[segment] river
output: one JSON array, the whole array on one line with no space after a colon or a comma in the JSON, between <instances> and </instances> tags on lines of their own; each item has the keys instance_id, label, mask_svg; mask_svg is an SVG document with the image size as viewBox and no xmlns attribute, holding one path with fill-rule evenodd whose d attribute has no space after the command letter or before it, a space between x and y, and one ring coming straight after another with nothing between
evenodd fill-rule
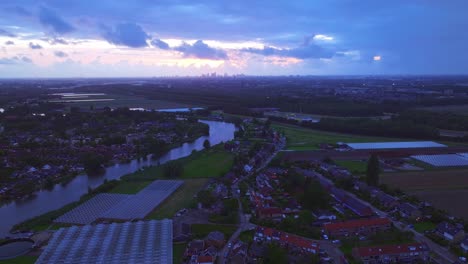
<instances>
[{"instance_id":1,"label":"river","mask_svg":"<svg viewBox=\"0 0 468 264\"><path fill-rule=\"evenodd\" d=\"M235 127L234 124L215 121L208 121L202 120L201 122L208 124L210 128L210 135L201 137L190 143L186 143L179 147L172 149L158 159L134 160L128 163L118 164L108 167L103 175L97 176L79 175L66 185L58 184L51 190L41 190L28 199L7 204L0 207L0 238L8 235L10 229L16 224L26 220L53 210L59 209L65 205L78 200L82 195L87 193L89 187L95 188L103 183L105 179L109 180L118 179L127 174L132 173L145 166L157 165L158 163L162 164L166 162L188 156L195 150L202 150L205 139L208 139L212 145L231 140L234 138Z\"/></svg>"}]
</instances>

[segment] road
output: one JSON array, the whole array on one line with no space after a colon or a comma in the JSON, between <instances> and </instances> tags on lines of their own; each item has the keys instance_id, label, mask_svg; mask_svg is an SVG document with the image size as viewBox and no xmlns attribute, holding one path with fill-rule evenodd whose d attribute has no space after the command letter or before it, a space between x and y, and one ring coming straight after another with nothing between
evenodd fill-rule
<instances>
[{"instance_id":1,"label":"road","mask_svg":"<svg viewBox=\"0 0 468 264\"><path fill-rule=\"evenodd\" d=\"M359 198L354 194L345 190L342 190L349 195L361 201L372 209L378 216L382 217L386 217L392 220L394 226L402 231L410 231L414 233L415 240L421 243L425 243L430 249L430 250L434 252L442 258L438 259L434 259L439 263L454 263L459 259L447 249L439 245L428 238L422 234L418 232L413 229L408 228L406 224L392 219L386 212L382 211L375 207L371 204ZM328 181L332 184L334 183L322 175L316 175L319 177Z\"/></svg>"}]
</instances>

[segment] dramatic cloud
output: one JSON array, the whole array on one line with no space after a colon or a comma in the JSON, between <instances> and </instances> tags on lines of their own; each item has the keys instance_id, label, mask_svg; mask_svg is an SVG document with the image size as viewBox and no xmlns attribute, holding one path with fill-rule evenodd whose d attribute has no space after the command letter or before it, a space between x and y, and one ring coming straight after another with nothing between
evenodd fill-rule
<instances>
[{"instance_id":1,"label":"dramatic cloud","mask_svg":"<svg viewBox=\"0 0 468 264\"><path fill-rule=\"evenodd\" d=\"M106 29L103 36L108 42L117 45L121 45L130 47L134 48L147 47L147 40L149 37L147 33L143 30L141 26L133 23L120 23L113 29Z\"/></svg>"},{"instance_id":2,"label":"dramatic cloud","mask_svg":"<svg viewBox=\"0 0 468 264\"><path fill-rule=\"evenodd\" d=\"M66 52L59 51L55 51L54 54L56 57L63 58L68 57L68 54L64 53Z\"/></svg>"},{"instance_id":3,"label":"dramatic cloud","mask_svg":"<svg viewBox=\"0 0 468 264\"><path fill-rule=\"evenodd\" d=\"M16 35L8 31L1 29L0 30L0 36L15 37L16 37Z\"/></svg>"},{"instance_id":4,"label":"dramatic cloud","mask_svg":"<svg viewBox=\"0 0 468 264\"><path fill-rule=\"evenodd\" d=\"M181 52L182 52L185 57L189 57L202 59L219 60L225 60L229 59L225 51L220 49L213 48L209 46L201 40L197 40L193 45L187 44L189 43L184 43L180 46L174 48L174 50Z\"/></svg>"},{"instance_id":5,"label":"dramatic cloud","mask_svg":"<svg viewBox=\"0 0 468 264\"><path fill-rule=\"evenodd\" d=\"M7 58L0 58L0 65L12 65L22 63L32 63L32 61L30 58L23 56L13 56L15 57Z\"/></svg>"},{"instance_id":6,"label":"dramatic cloud","mask_svg":"<svg viewBox=\"0 0 468 264\"><path fill-rule=\"evenodd\" d=\"M14 42L12 41L7 41L6 40L5 45L14 45Z\"/></svg>"},{"instance_id":7,"label":"dramatic cloud","mask_svg":"<svg viewBox=\"0 0 468 264\"><path fill-rule=\"evenodd\" d=\"M54 33L63 34L71 32L75 30L75 28L70 24L63 19L56 13L52 10L43 6L40 8L39 15L39 20L41 24L53 30Z\"/></svg>"},{"instance_id":8,"label":"dramatic cloud","mask_svg":"<svg viewBox=\"0 0 468 264\"><path fill-rule=\"evenodd\" d=\"M155 39L151 41L152 46L156 47L160 49L166 50L170 49L170 46L165 42L159 39Z\"/></svg>"},{"instance_id":9,"label":"dramatic cloud","mask_svg":"<svg viewBox=\"0 0 468 264\"><path fill-rule=\"evenodd\" d=\"M329 50L323 48L317 45L309 43L307 46L303 46L295 48L287 49L283 49L266 46L260 49L258 48L252 48L242 49L242 51L252 53L268 56L288 57L300 59L310 59L327 58L331 58L336 53Z\"/></svg>"}]
</instances>

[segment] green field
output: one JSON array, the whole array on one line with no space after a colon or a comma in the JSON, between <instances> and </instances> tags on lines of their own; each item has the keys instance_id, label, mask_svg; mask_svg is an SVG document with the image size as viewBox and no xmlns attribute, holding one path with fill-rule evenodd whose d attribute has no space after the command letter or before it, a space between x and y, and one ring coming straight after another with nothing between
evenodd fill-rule
<instances>
[{"instance_id":1,"label":"green field","mask_svg":"<svg viewBox=\"0 0 468 264\"><path fill-rule=\"evenodd\" d=\"M335 144L338 142L358 143L363 142L396 141L400 141L401 139L364 136L355 135L321 131L317 130L309 129L291 125L275 123L271 126L278 131L285 134L287 141L287 150L314 150L319 149L319 144L322 143Z\"/></svg>"},{"instance_id":2,"label":"green field","mask_svg":"<svg viewBox=\"0 0 468 264\"><path fill-rule=\"evenodd\" d=\"M468 105L449 105L445 106L438 106L424 107L418 108L416 109L423 110L437 112L450 112L455 113L459 115L468 115Z\"/></svg>"},{"instance_id":3,"label":"green field","mask_svg":"<svg viewBox=\"0 0 468 264\"><path fill-rule=\"evenodd\" d=\"M426 231L432 230L436 228L436 224L435 224L431 222L419 222L414 224L414 229L418 232L420 233L424 233Z\"/></svg>"},{"instance_id":4,"label":"green field","mask_svg":"<svg viewBox=\"0 0 468 264\"><path fill-rule=\"evenodd\" d=\"M338 160L334 162L340 166L349 170L352 174L357 175L361 175L366 173L367 169L367 162L363 161L343 160Z\"/></svg>"},{"instance_id":5,"label":"green field","mask_svg":"<svg viewBox=\"0 0 468 264\"><path fill-rule=\"evenodd\" d=\"M187 208L191 206L194 201L193 197L205 186L209 179L188 179L184 180L184 184L158 207L145 218L150 219L157 219L172 218L177 211L183 208Z\"/></svg>"},{"instance_id":6,"label":"green field","mask_svg":"<svg viewBox=\"0 0 468 264\"><path fill-rule=\"evenodd\" d=\"M226 241L237 229L237 226L229 225L206 224L205 224L192 224L191 228L193 236L196 238L203 238L211 232L213 231L217 231L222 232L225 236Z\"/></svg>"},{"instance_id":7,"label":"green field","mask_svg":"<svg viewBox=\"0 0 468 264\"><path fill-rule=\"evenodd\" d=\"M224 151L220 145L209 150L205 150L197 152L187 157L170 162L173 163L179 163L183 168L182 179L219 177L222 176L230 170L233 164L234 156L232 153ZM131 174L122 177L122 179L129 181L152 181L152 180L164 178L163 166L152 166Z\"/></svg>"},{"instance_id":8,"label":"green field","mask_svg":"<svg viewBox=\"0 0 468 264\"><path fill-rule=\"evenodd\" d=\"M117 186L108 192L110 193L125 194L136 194L151 183L151 181L121 181L118 186Z\"/></svg>"},{"instance_id":9,"label":"green field","mask_svg":"<svg viewBox=\"0 0 468 264\"><path fill-rule=\"evenodd\" d=\"M33 256L20 256L15 258L6 260L0 260L0 264L31 264L35 263L38 258L39 257Z\"/></svg>"},{"instance_id":10,"label":"green field","mask_svg":"<svg viewBox=\"0 0 468 264\"><path fill-rule=\"evenodd\" d=\"M175 264L179 264L183 263L183 255L185 251L187 244L185 243L176 243L178 244L173 244L173 263Z\"/></svg>"}]
</instances>

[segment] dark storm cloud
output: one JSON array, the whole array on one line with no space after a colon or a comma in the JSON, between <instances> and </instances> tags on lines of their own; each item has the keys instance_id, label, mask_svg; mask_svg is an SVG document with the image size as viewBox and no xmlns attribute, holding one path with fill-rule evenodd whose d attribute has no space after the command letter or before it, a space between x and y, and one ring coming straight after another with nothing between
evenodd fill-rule
<instances>
[{"instance_id":1,"label":"dark storm cloud","mask_svg":"<svg viewBox=\"0 0 468 264\"><path fill-rule=\"evenodd\" d=\"M151 41L152 46L156 47L160 49L166 50L170 49L169 44L159 39L155 39Z\"/></svg>"},{"instance_id":2,"label":"dark storm cloud","mask_svg":"<svg viewBox=\"0 0 468 264\"><path fill-rule=\"evenodd\" d=\"M62 51L54 51L54 55L57 57L62 58L68 57L68 54Z\"/></svg>"},{"instance_id":3,"label":"dark storm cloud","mask_svg":"<svg viewBox=\"0 0 468 264\"><path fill-rule=\"evenodd\" d=\"M16 44L12 41L7 41L6 40L5 45L13 45Z\"/></svg>"},{"instance_id":4,"label":"dark storm cloud","mask_svg":"<svg viewBox=\"0 0 468 264\"><path fill-rule=\"evenodd\" d=\"M219 49L213 48L209 46L201 40L199 40L195 42L195 43L191 45L187 43L184 43L180 46L174 48L174 50L178 51L183 53L184 57L190 57L204 59L219 60L223 60L228 59L228 57L225 51L221 49Z\"/></svg>"},{"instance_id":5,"label":"dark storm cloud","mask_svg":"<svg viewBox=\"0 0 468 264\"><path fill-rule=\"evenodd\" d=\"M29 45L30 48L36 50L44 48L41 46L41 45L30 42Z\"/></svg>"},{"instance_id":6,"label":"dark storm cloud","mask_svg":"<svg viewBox=\"0 0 468 264\"><path fill-rule=\"evenodd\" d=\"M145 47L148 45L147 40L149 37L147 33L146 33L141 26L134 23L121 23L117 25L112 29L106 28L104 30L103 36L108 42L113 44L118 45L126 46L134 48Z\"/></svg>"},{"instance_id":7,"label":"dark storm cloud","mask_svg":"<svg viewBox=\"0 0 468 264\"><path fill-rule=\"evenodd\" d=\"M16 37L16 35L10 32L3 29L0 29L0 36L15 37Z\"/></svg>"},{"instance_id":8,"label":"dark storm cloud","mask_svg":"<svg viewBox=\"0 0 468 264\"><path fill-rule=\"evenodd\" d=\"M39 20L41 24L49 28L55 33L62 34L69 33L75 30L75 29L71 24L66 21L58 14L53 10L43 6L41 6L39 10Z\"/></svg>"}]
</instances>

